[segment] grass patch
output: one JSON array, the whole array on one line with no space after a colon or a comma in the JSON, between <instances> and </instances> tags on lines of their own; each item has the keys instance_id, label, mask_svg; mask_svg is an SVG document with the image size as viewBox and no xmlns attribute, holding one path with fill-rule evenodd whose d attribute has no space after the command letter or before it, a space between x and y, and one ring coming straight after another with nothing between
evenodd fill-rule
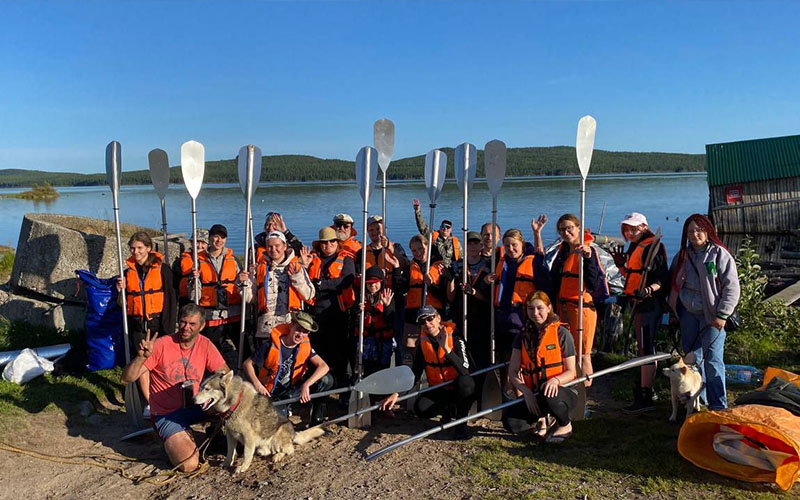
<instances>
[{"instance_id":1,"label":"grass patch","mask_svg":"<svg viewBox=\"0 0 800 500\"><path fill-rule=\"evenodd\" d=\"M14 194L3 195L3 197L37 201L54 200L58 198L59 194L57 190L51 186L48 182L44 182L42 185L34 184L30 190Z\"/></svg>"},{"instance_id":2,"label":"grass patch","mask_svg":"<svg viewBox=\"0 0 800 500\"><path fill-rule=\"evenodd\" d=\"M0 351L15 350L53 345L65 343L69 343L73 346L80 346L84 344L85 340L84 332L80 331L66 331L53 328L49 328L34 326L24 322L10 321L0 315Z\"/></svg>"},{"instance_id":3,"label":"grass patch","mask_svg":"<svg viewBox=\"0 0 800 500\"><path fill-rule=\"evenodd\" d=\"M15 254L13 250L7 251L0 251L0 276L10 276L13 266L15 258Z\"/></svg>"}]
</instances>

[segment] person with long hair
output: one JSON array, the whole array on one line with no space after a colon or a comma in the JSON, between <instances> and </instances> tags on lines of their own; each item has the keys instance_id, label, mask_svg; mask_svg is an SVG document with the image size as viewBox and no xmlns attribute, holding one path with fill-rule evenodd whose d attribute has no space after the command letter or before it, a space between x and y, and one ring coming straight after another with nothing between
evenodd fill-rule
<instances>
[{"instance_id":1,"label":"person with long hair","mask_svg":"<svg viewBox=\"0 0 800 500\"><path fill-rule=\"evenodd\" d=\"M597 249L590 245L594 238L587 229L581 239L580 232L581 220L573 214L567 213L558 218L556 227L562 241L559 246L550 273L553 285L553 297L557 298L556 312L569 326L575 346L579 345L579 313L578 308L580 295L579 268L582 260L584 270L583 279L584 284L583 293L582 322L583 329L581 343L581 375L593 373L591 354L597 323L596 301L601 303L610 295L605 273L601 265ZM545 216L536 221L532 221L533 231L540 233L547 220ZM589 380L586 385L591 385Z\"/></svg>"},{"instance_id":2,"label":"person with long hair","mask_svg":"<svg viewBox=\"0 0 800 500\"><path fill-rule=\"evenodd\" d=\"M504 427L510 432L516 434L535 428L535 434L551 443L560 443L572 435L572 426L569 416L571 411L577 404L577 392L572 388L562 387L576 378L576 353L571 333L554 312L549 296L541 290L528 294L525 303L526 324L524 330L513 340L509 376L517 395L524 397L524 405L518 404L507 408L503 413L502 419Z\"/></svg>"},{"instance_id":3,"label":"person with long hair","mask_svg":"<svg viewBox=\"0 0 800 500\"><path fill-rule=\"evenodd\" d=\"M740 297L740 287L735 260L719 238L710 220L702 214L694 214L686 219L682 232L680 249L673 261L671 271L671 286L668 303L680 322L682 347L687 354L693 353L705 383L701 397L712 411L727 408L725 379L724 350L726 320L734 311Z\"/></svg>"}]
</instances>

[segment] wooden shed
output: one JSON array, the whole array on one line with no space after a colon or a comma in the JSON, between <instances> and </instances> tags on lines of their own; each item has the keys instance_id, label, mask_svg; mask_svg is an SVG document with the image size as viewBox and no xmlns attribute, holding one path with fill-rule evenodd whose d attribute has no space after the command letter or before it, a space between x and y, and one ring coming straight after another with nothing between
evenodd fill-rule
<instances>
[{"instance_id":1,"label":"wooden shed","mask_svg":"<svg viewBox=\"0 0 800 500\"><path fill-rule=\"evenodd\" d=\"M800 228L800 135L761 139L706 145L707 176L710 196L710 212L718 232L728 234L788 234L791 230Z\"/></svg>"}]
</instances>

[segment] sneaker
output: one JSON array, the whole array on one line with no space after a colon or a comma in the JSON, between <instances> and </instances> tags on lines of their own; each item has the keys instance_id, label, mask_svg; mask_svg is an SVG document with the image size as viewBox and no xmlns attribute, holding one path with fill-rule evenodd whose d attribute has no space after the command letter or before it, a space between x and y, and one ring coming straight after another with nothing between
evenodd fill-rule
<instances>
[{"instance_id":1,"label":"sneaker","mask_svg":"<svg viewBox=\"0 0 800 500\"><path fill-rule=\"evenodd\" d=\"M625 414L638 414L653 411L656 409L653 399L653 392L651 388L638 388L634 394L634 402L630 405L629 405L622 409Z\"/></svg>"}]
</instances>

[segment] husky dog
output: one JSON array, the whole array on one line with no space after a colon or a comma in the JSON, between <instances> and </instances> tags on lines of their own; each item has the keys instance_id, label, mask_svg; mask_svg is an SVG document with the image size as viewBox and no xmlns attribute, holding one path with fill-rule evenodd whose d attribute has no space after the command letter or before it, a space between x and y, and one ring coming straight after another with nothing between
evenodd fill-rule
<instances>
[{"instance_id":1,"label":"husky dog","mask_svg":"<svg viewBox=\"0 0 800 500\"><path fill-rule=\"evenodd\" d=\"M227 440L227 452L224 467L232 467L236 454L236 446L239 441L244 445L243 462L234 471L234 473L244 472L250 467L255 450L263 456L272 455L272 462L278 462L286 456L294 453L294 445L302 445L324 434L324 429L316 427L297 433L290 422L275 410L269 399L258 394L252 384L233 374L233 371L219 371L204 382L193 400L205 411L212 409L217 412L223 414L225 433Z\"/></svg>"},{"instance_id":2,"label":"husky dog","mask_svg":"<svg viewBox=\"0 0 800 500\"><path fill-rule=\"evenodd\" d=\"M671 391L672 411L669 421L674 423L677 419L677 414L679 402L685 404L687 408L686 418L693 413L700 410L700 406L699 397L703 387L702 377L699 372L686 364L683 358L668 368L662 369L663 374L670 378ZM689 361L694 357L690 354L685 358Z\"/></svg>"}]
</instances>

